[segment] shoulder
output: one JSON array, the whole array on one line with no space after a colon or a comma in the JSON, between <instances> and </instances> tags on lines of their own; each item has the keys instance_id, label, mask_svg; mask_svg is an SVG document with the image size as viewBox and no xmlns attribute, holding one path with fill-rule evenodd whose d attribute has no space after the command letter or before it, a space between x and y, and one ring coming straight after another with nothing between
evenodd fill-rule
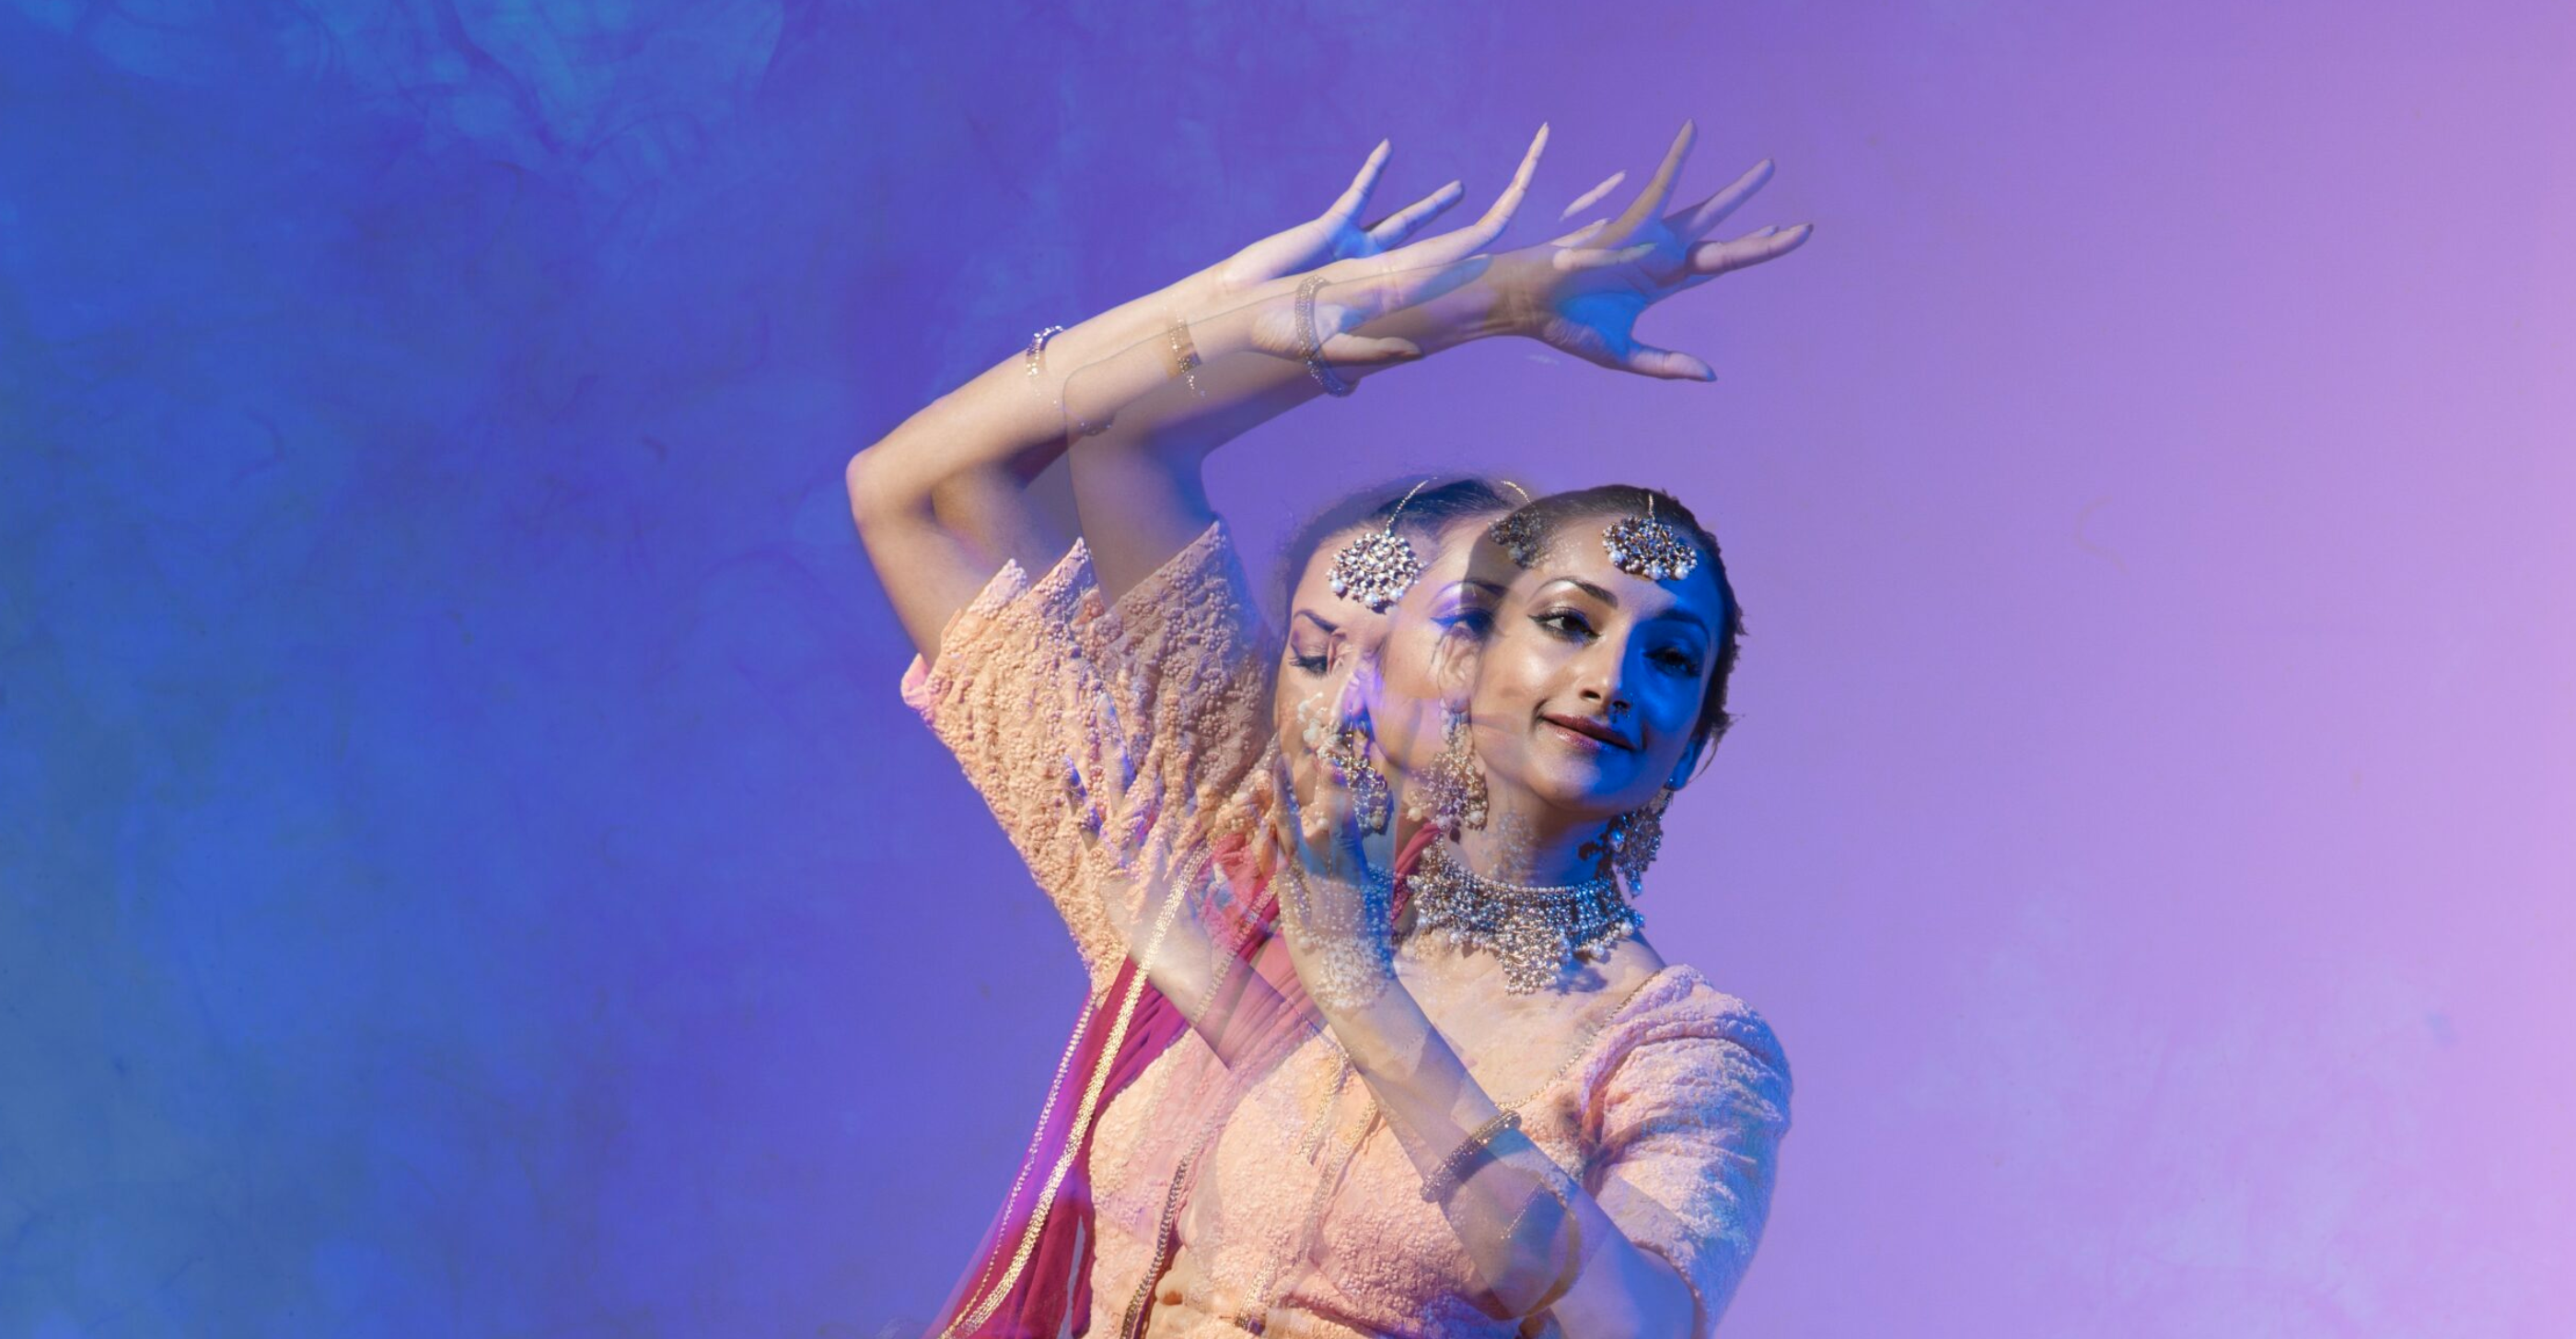
<instances>
[{"instance_id":1,"label":"shoulder","mask_svg":"<svg viewBox=\"0 0 2576 1339\"><path fill-rule=\"evenodd\" d=\"M1248 577L1227 527L1221 519L1214 522L1155 571L1108 605L1094 632L1101 646L1115 653L1150 656L1149 648L1161 643L1202 641L1211 635L1260 641Z\"/></svg>"},{"instance_id":2,"label":"shoulder","mask_svg":"<svg viewBox=\"0 0 2576 1339\"><path fill-rule=\"evenodd\" d=\"M1580 1086L1593 1119L1611 1118L1618 1108L1641 1105L1732 1103L1773 1110L1784 1124L1792 1080L1785 1049L1770 1021L1748 1002L1715 986L1696 967L1673 963L1649 978L1604 1030L1582 1068Z\"/></svg>"}]
</instances>

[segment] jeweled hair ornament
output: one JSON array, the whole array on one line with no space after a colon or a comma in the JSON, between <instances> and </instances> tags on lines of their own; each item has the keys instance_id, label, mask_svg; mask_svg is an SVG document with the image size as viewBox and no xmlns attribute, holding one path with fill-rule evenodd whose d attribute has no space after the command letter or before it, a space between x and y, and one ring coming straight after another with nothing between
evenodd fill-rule
<instances>
[{"instance_id":1,"label":"jeweled hair ornament","mask_svg":"<svg viewBox=\"0 0 2576 1339\"><path fill-rule=\"evenodd\" d=\"M1409 490L1380 531L1361 534L1339 549L1329 573L1329 588L1337 596L1353 600L1374 612L1381 612L1401 596L1424 571L1421 561L1409 542L1395 531L1395 525L1405 506L1430 480L1426 479Z\"/></svg>"},{"instance_id":2,"label":"jeweled hair ornament","mask_svg":"<svg viewBox=\"0 0 2576 1339\"><path fill-rule=\"evenodd\" d=\"M1622 571L1652 581L1686 579L1700 560L1695 548L1677 529L1653 516L1655 495L1648 491L1645 517L1624 517L1603 528L1602 540L1611 563Z\"/></svg>"}]
</instances>

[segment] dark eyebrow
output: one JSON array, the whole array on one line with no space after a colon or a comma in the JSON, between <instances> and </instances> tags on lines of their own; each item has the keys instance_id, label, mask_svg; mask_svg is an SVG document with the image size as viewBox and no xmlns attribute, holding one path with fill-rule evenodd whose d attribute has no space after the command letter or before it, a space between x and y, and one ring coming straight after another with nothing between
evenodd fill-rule
<instances>
[{"instance_id":1,"label":"dark eyebrow","mask_svg":"<svg viewBox=\"0 0 2576 1339\"><path fill-rule=\"evenodd\" d=\"M1501 596L1507 588L1502 584L1471 577L1459 580L1441 591L1442 598L1455 598L1467 591L1471 590L1486 596Z\"/></svg>"},{"instance_id":2,"label":"dark eyebrow","mask_svg":"<svg viewBox=\"0 0 2576 1339\"><path fill-rule=\"evenodd\" d=\"M1619 600L1612 591L1577 577L1563 577L1547 584L1551 586L1561 584L1571 585L1590 596L1613 608L1619 607ZM1704 635L1713 636L1713 631L1706 620L1689 609L1677 605L1654 617L1653 621L1672 621L1685 622L1696 628Z\"/></svg>"},{"instance_id":3,"label":"dark eyebrow","mask_svg":"<svg viewBox=\"0 0 2576 1339\"><path fill-rule=\"evenodd\" d=\"M1547 585L1567 584L1613 608L1619 607L1620 602L1615 594L1607 589L1577 577L1568 576L1556 579Z\"/></svg>"},{"instance_id":4,"label":"dark eyebrow","mask_svg":"<svg viewBox=\"0 0 2576 1339\"><path fill-rule=\"evenodd\" d=\"M1687 609L1677 606L1657 616L1654 621L1666 621L1685 622L1698 630L1705 636L1713 635L1710 625L1701 616Z\"/></svg>"},{"instance_id":5,"label":"dark eyebrow","mask_svg":"<svg viewBox=\"0 0 2576 1339\"><path fill-rule=\"evenodd\" d=\"M1322 618L1310 610L1301 608L1293 612L1292 619L1301 618L1311 622L1326 634L1331 634L1338 631L1337 625Z\"/></svg>"}]
</instances>

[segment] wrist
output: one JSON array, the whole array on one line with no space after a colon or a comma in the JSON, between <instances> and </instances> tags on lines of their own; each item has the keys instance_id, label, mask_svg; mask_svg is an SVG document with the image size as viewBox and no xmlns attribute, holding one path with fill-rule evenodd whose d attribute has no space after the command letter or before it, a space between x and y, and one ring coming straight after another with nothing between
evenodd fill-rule
<instances>
[{"instance_id":1,"label":"wrist","mask_svg":"<svg viewBox=\"0 0 2576 1339\"><path fill-rule=\"evenodd\" d=\"M1318 1002L1319 1009L1354 1068L1364 1076L1399 1082L1419 1069L1431 1032L1429 1019L1390 968L1383 989L1365 1004L1332 1008Z\"/></svg>"},{"instance_id":2,"label":"wrist","mask_svg":"<svg viewBox=\"0 0 2576 1339\"><path fill-rule=\"evenodd\" d=\"M1500 257L1478 282L1468 287L1485 290L1478 338L1505 336L1535 337L1547 315L1544 297L1548 293L1553 247L1529 248Z\"/></svg>"}]
</instances>

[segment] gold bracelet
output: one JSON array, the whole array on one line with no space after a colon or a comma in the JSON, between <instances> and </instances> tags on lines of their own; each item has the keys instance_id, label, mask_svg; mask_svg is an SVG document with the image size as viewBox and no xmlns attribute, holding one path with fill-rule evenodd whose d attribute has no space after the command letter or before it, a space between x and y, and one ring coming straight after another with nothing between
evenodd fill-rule
<instances>
[{"instance_id":1,"label":"gold bracelet","mask_svg":"<svg viewBox=\"0 0 2576 1339\"><path fill-rule=\"evenodd\" d=\"M1488 1121L1453 1150L1424 1182L1422 1196L1423 1201L1436 1203L1462 1183L1474 1159L1485 1151L1490 1140L1505 1130L1518 1128L1520 1116L1516 1110L1507 1110Z\"/></svg>"},{"instance_id":2,"label":"gold bracelet","mask_svg":"<svg viewBox=\"0 0 2576 1339\"><path fill-rule=\"evenodd\" d=\"M1065 326L1052 324L1035 332L1024 355L1025 376L1032 383L1038 382L1042 371L1042 349L1053 335L1064 332Z\"/></svg>"},{"instance_id":3,"label":"gold bracelet","mask_svg":"<svg viewBox=\"0 0 2576 1339\"><path fill-rule=\"evenodd\" d=\"M1334 373L1321 359L1322 338L1318 335L1315 318L1316 294L1327 282L1321 274L1307 276L1296 291L1295 317L1301 355L1309 372L1329 395L1346 398L1355 387Z\"/></svg>"},{"instance_id":4,"label":"gold bracelet","mask_svg":"<svg viewBox=\"0 0 2576 1339\"><path fill-rule=\"evenodd\" d=\"M1195 378L1195 370L1202 365L1202 360L1196 349L1185 320L1176 316L1171 321L1166 331L1166 337L1172 360L1172 375L1184 379L1193 396L1205 398Z\"/></svg>"}]
</instances>

